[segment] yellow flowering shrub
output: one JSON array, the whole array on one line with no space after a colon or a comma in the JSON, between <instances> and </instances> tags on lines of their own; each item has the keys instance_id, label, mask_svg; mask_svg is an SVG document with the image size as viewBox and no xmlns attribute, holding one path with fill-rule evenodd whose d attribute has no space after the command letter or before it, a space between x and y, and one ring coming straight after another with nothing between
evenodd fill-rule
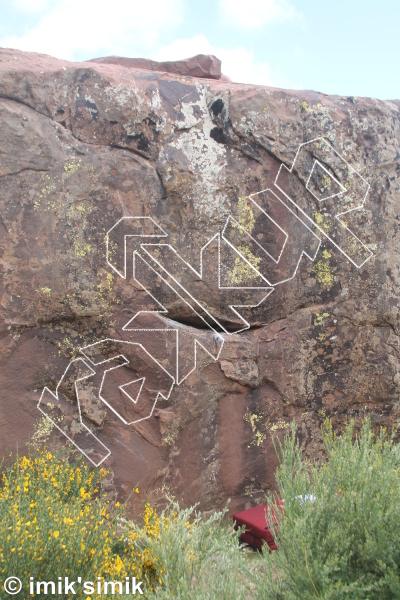
<instances>
[{"instance_id":1,"label":"yellow flowering shrub","mask_svg":"<svg viewBox=\"0 0 400 600\"><path fill-rule=\"evenodd\" d=\"M121 520L125 508L110 502L101 487L101 482L107 473L104 469L93 470L69 454L59 458L45 449L35 451L29 457L16 458L8 468L3 469L0 487L0 588L8 574L17 574L23 582L28 597L29 576L34 576L36 580L57 580L58 576L80 577L84 580L95 580L99 575L106 580L120 580L127 576L146 577L147 581L159 581L158 571L147 551L137 548L133 542L138 536L129 522ZM148 504L145 510L145 529L152 538L157 535L158 517Z\"/></svg>"},{"instance_id":2,"label":"yellow flowering shrub","mask_svg":"<svg viewBox=\"0 0 400 600\"><path fill-rule=\"evenodd\" d=\"M220 526L225 512L217 512L206 519L193 508L183 509L171 500L160 515L149 503L145 503L143 517L139 524L125 518L125 507L108 499L101 482L108 473L102 469L92 469L70 452L57 456L45 449L33 451L28 457L17 457L0 473L0 598L2 598L4 580L11 575L19 577L23 583L23 589L15 598L29 598L29 577L33 576L35 581L57 581L59 577L68 576L69 580L96 581L99 576L105 581L124 581L126 577L135 577L144 583L144 597L168 600L173 596L184 598L201 597L200 590L207 591L212 576L214 589L211 598L234 597L240 600L246 596L238 592L243 563L233 527ZM97 594L86 595L78 587L76 597L89 599L100 598Z\"/></svg>"}]
</instances>

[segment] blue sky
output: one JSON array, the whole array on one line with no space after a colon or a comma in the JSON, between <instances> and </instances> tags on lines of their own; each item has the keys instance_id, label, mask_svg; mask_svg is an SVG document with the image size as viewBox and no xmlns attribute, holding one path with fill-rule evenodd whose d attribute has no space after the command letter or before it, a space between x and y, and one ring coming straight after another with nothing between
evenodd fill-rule
<instances>
[{"instance_id":1,"label":"blue sky","mask_svg":"<svg viewBox=\"0 0 400 600\"><path fill-rule=\"evenodd\" d=\"M371 96L383 99L400 99L400 33L400 0L336 0L332 2L307 0L176 0L0 0L0 46L45 53L60 58L79 61L111 54L169 60L184 58L199 53L212 53L221 58L223 72L237 82L261 84L296 89L312 89L327 93L354 96Z\"/></svg>"}]
</instances>

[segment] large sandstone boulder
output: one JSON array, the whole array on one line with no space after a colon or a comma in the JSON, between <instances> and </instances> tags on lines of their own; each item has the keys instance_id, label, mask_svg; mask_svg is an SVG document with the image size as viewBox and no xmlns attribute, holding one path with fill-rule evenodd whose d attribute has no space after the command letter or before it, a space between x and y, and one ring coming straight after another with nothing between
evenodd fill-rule
<instances>
[{"instance_id":1,"label":"large sandstone boulder","mask_svg":"<svg viewBox=\"0 0 400 600\"><path fill-rule=\"evenodd\" d=\"M40 418L55 425L52 435L61 444L69 439L94 463L111 467L116 485L127 493L137 484L144 493L167 488L185 505L199 501L204 509L222 506L230 496L232 510L262 501L267 490L272 489L276 464L273 436L283 436L294 418L302 446L310 458L321 457L320 425L328 415L339 428L348 416L370 415L375 424L396 425L400 416L399 337L399 172L400 102L345 97L230 83L222 78L218 59L202 57L163 66L114 57L76 64L38 54L0 50L0 246L1 250L0 451L23 449Z\"/></svg>"}]
</instances>

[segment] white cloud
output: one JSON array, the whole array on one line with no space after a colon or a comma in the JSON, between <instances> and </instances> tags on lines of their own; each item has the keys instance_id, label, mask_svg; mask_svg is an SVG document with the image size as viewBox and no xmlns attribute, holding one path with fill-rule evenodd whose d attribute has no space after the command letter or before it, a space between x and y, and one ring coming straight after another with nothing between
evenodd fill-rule
<instances>
[{"instance_id":1,"label":"white cloud","mask_svg":"<svg viewBox=\"0 0 400 600\"><path fill-rule=\"evenodd\" d=\"M32 0L30 11L39 13L39 18L33 28L19 36L11 36L0 38L0 46L45 53L68 60L79 60L98 57L107 54L118 54L124 56L144 55L151 52L158 40L161 32L174 27L181 22L183 14L183 0L152 0L151 4L138 0L54 0L50 3L46 0ZM17 7L23 9L31 0L17 0Z\"/></svg>"},{"instance_id":2,"label":"white cloud","mask_svg":"<svg viewBox=\"0 0 400 600\"><path fill-rule=\"evenodd\" d=\"M17 10L23 11L25 13L38 13L42 12L48 8L53 4L54 6L54 0L13 0L13 8Z\"/></svg>"},{"instance_id":3,"label":"white cloud","mask_svg":"<svg viewBox=\"0 0 400 600\"><path fill-rule=\"evenodd\" d=\"M160 49L152 58L159 61L170 60L176 60L190 57L199 54L213 54L219 58L222 62L222 72L229 77L235 82L244 83L250 83L264 85L271 85L271 74L269 65L265 62L256 62L252 51L242 47L238 47L231 49L218 48L211 45L207 38L202 35L197 35L192 38L184 39L178 39L166 46Z\"/></svg>"},{"instance_id":4,"label":"white cloud","mask_svg":"<svg viewBox=\"0 0 400 600\"><path fill-rule=\"evenodd\" d=\"M291 6L287 0L219 0L219 11L221 19L224 25L233 25L240 29L249 31L260 28L271 22L283 21L293 18L297 14L293 6Z\"/></svg>"}]
</instances>

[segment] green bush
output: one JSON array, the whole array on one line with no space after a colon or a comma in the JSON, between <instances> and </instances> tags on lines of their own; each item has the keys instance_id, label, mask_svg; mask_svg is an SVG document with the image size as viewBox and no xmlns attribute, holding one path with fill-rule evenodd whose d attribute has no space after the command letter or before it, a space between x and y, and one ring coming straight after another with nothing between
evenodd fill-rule
<instances>
[{"instance_id":1,"label":"green bush","mask_svg":"<svg viewBox=\"0 0 400 600\"><path fill-rule=\"evenodd\" d=\"M157 520L157 537L143 531L142 527L129 523L136 531L135 547L149 553L160 574L159 585L149 597L166 600L173 598L181 600L190 600L194 598L212 600L245 600L248 596L248 572L246 562L238 544L238 537L232 526L232 522L223 521L226 511L215 512L212 516L207 517L196 511L194 507L182 510L176 502L171 501Z\"/></svg>"},{"instance_id":2,"label":"green bush","mask_svg":"<svg viewBox=\"0 0 400 600\"><path fill-rule=\"evenodd\" d=\"M354 423L349 423L340 437L332 432L331 423L327 421L324 430L324 442L329 460L323 465L311 465L304 460L295 438L294 426L279 448L280 464L276 477L281 496L285 501L280 526L275 532L279 550L272 554L264 553L265 570L255 579L259 598L290 600L322 599L326 600L347 599L400 599L400 457L399 446L382 432L375 438L369 420L366 420L358 436L354 436ZM306 494L315 496L315 500L305 499Z\"/></svg>"}]
</instances>

